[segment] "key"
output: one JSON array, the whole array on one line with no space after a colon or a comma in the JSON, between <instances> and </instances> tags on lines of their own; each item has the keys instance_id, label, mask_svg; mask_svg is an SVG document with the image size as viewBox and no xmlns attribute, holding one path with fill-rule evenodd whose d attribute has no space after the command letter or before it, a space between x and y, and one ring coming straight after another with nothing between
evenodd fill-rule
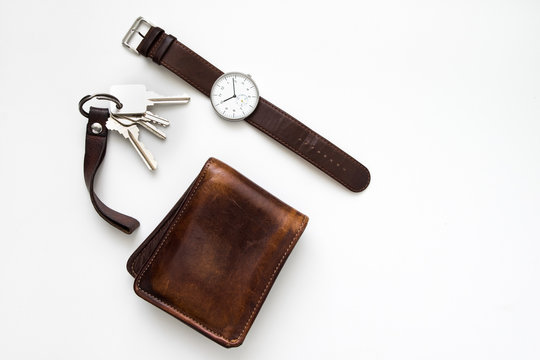
<instances>
[{"instance_id":1,"label":"key","mask_svg":"<svg viewBox=\"0 0 540 360\"><path fill-rule=\"evenodd\" d=\"M185 104L190 101L190 97L186 95L176 96L164 96L152 91L146 91L146 95L147 107L153 106L156 104Z\"/></svg>"},{"instance_id":2,"label":"key","mask_svg":"<svg viewBox=\"0 0 540 360\"><path fill-rule=\"evenodd\" d=\"M160 116L154 114L147 110L142 117L156 124L158 124L165 127L170 125L170 122L166 119Z\"/></svg>"},{"instance_id":3,"label":"key","mask_svg":"<svg viewBox=\"0 0 540 360\"><path fill-rule=\"evenodd\" d=\"M106 127L110 130L114 130L121 134L124 138L128 139L137 152L148 168L150 170L155 170L157 167L157 163L153 156L145 146L138 140L139 132L137 125L124 126L112 118L109 118L106 123Z\"/></svg>"},{"instance_id":4,"label":"key","mask_svg":"<svg viewBox=\"0 0 540 360\"><path fill-rule=\"evenodd\" d=\"M143 117L124 115L117 115L111 114L112 118L124 126L140 125L157 137L163 140L167 139L166 138L166 134L147 121Z\"/></svg>"},{"instance_id":5,"label":"key","mask_svg":"<svg viewBox=\"0 0 540 360\"><path fill-rule=\"evenodd\" d=\"M167 119L160 116L154 114L149 111L147 111L143 114L132 114L128 115L122 114L112 114L115 116L119 116L126 117L134 119L136 118L144 121L148 123L152 123L160 125L164 127L166 127L170 125L170 123Z\"/></svg>"},{"instance_id":6,"label":"key","mask_svg":"<svg viewBox=\"0 0 540 360\"><path fill-rule=\"evenodd\" d=\"M118 98L123 105L121 109L117 109L114 103L110 107L110 111L112 114L135 115L141 115L147 113L147 109L157 104L184 104L189 102L190 97L185 95L177 96L163 96L151 91L147 91L145 85L115 85L110 88L110 94Z\"/></svg>"}]
</instances>

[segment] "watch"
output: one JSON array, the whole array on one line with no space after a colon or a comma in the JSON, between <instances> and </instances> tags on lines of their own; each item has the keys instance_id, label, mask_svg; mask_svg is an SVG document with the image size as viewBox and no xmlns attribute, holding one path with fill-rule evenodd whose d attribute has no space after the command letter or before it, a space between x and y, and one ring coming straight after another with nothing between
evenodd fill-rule
<instances>
[{"instance_id":1,"label":"watch","mask_svg":"<svg viewBox=\"0 0 540 360\"><path fill-rule=\"evenodd\" d=\"M253 113L259 101L259 93L256 85L250 75L237 72L231 72L221 75L214 83L210 92L210 99L213 107L217 114L226 120L237 121L244 119Z\"/></svg>"},{"instance_id":2,"label":"watch","mask_svg":"<svg viewBox=\"0 0 540 360\"><path fill-rule=\"evenodd\" d=\"M353 192L362 192L370 183L370 173L366 167L332 143L287 113L259 95L255 82L248 76L241 73L224 73L192 50L180 42L172 35L166 34L164 30L139 17L135 21L124 37L122 43L136 53L149 58L154 62L165 67L210 98L212 106L221 117L231 120L243 120L266 134L309 162ZM244 85L253 84L252 92L246 92L250 86L236 89L242 80ZM143 39L135 46L134 36L139 36Z\"/></svg>"}]
</instances>

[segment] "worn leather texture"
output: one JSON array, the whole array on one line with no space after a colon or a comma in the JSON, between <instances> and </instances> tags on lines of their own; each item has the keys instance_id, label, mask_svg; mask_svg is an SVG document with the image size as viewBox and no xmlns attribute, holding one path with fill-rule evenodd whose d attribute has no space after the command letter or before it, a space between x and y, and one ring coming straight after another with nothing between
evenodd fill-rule
<instances>
[{"instance_id":1,"label":"worn leather texture","mask_svg":"<svg viewBox=\"0 0 540 360\"><path fill-rule=\"evenodd\" d=\"M120 213L110 208L101 201L94 191L94 183L97 172L106 154L108 129L107 131L106 124L109 117L109 113L108 109L91 107L89 113L88 121L86 131L85 153L83 167L85 181L90 197L92 204L99 215L105 220L113 226L126 233L130 234L140 225L136 219ZM98 134L93 133L91 127L95 123L99 123L103 130Z\"/></svg>"},{"instance_id":2,"label":"worn leather texture","mask_svg":"<svg viewBox=\"0 0 540 360\"><path fill-rule=\"evenodd\" d=\"M135 278L134 290L139 296L175 317L225 347L239 346L243 341L277 276L306 226L308 221L307 217L279 200L233 169L218 160L210 158L191 186L155 230L128 260L128 270Z\"/></svg>"},{"instance_id":3,"label":"worn leather texture","mask_svg":"<svg viewBox=\"0 0 540 360\"><path fill-rule=\"evenodd\" d=\"M318 168L353 192L361 192L368 186L371 178L368 169L362 164L329 141L296 119L265 99L261 97L258 105L254 112L244 120L288 148ZM217 79L223 72L180 42L173 35L167 35L160 27L152 27L137 48L139 53L150 58L155 62L164 66L207 96L210 96L211 87Z\"/></svg>"}]
</instances>

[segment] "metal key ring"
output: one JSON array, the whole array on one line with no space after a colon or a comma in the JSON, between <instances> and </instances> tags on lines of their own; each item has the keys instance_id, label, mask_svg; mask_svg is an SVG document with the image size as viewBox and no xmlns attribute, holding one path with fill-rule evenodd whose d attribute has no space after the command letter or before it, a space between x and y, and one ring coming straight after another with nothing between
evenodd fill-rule
<instances>
[{"instance_id":1,"label":"metal key ring","mask_svg":"<svg viewBox=\"0 0 540 360\"><path fill-rule=\"evenodd\" d=\"M103 93L99 93L101 94L88 95L82 98L79 103L79 110L81 114L87 118L89 117L89 113L87 112L83 109L83 105L88 101L94 98L96 98L99 100L107 100L115 103L117 108L118 109L122 109L123 105L119 100L119 99L112 95Z\"/></svg>"}]
</instances>

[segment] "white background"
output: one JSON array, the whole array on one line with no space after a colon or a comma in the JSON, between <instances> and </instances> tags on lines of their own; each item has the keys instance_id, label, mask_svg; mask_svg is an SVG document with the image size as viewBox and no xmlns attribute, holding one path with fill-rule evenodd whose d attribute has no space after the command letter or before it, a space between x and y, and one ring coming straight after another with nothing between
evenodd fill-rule
<instances>
[{"instance_id":1,"label":"white background","mask_svg":"<svg viewBox=\"0 0 540 360\"><path fill-rule=\"evenodd\" d=\"M1 133L0 358L5 359L352 359L540 359L540 226L540 2L535 0L371 1L272 1L17 1L2 1L0 8L0 129ZM136 296L124 263L177 200L210 155L221 159L289 204L310 216L310 223L290 257L241 348L226 350ZM208 99L168 71L120 46L120 39L139 14L161 26L222 70L252 73L262 95L334 142L371 169L372 183L362 194L353 193L246 123L227 123L215 115ZM78 100L86 94L107 91L111 84L141 83L162 94L191 94L190 105L154 109L171 120L164 143L143 132L141 138L159 162L158 171L150 174L126 141L111 133L107 156L97 180L97 192L105 203L142 221L134 235L125 235L104 222L92 208L82 177L85 120L77 111Z\"/></svg>"}]
</instances>

